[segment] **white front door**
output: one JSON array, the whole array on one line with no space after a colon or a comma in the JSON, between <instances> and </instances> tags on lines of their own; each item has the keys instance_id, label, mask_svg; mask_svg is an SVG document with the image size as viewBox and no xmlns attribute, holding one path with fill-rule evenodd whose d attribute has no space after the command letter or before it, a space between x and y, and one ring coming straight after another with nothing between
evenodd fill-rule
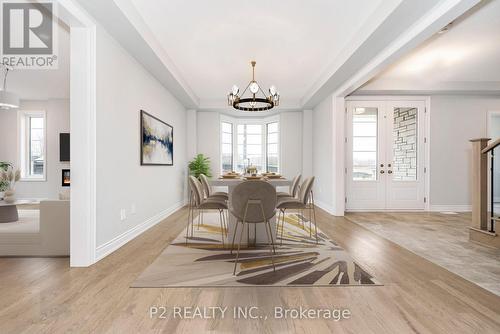
<instances>
[{"instance_id":1,"label":"white front door","mask_svg":"<svg viewBox=\"0 0 500 334\"><path fill-rule=\"evenodd\" d=\"M418 210L425 208L425 187L424 166L425 156L424 129L425 121L424 114L426 104L422 101L348 101L347 106L347 140L346 175L347 179L346 210Z\"/></svg>"}]
</instances>

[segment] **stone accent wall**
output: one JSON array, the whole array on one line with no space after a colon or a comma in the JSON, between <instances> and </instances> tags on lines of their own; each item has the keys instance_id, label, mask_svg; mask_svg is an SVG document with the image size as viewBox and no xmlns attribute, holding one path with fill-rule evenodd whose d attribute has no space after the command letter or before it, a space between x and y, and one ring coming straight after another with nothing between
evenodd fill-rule
<instances>
[{"instance_id":1,"label":"stone accent wall","mask_svg":"<svg viewBox=\"0 0 500 334\"><path fill-rule=\"evenodd\" d=\"M394 159L392 167L394 180L405 181L413 181L417 179L417 108L396 108L394 111L394 131L393 135L394 141L393 146L394 152Z\"/></svg>"}]
</instances>

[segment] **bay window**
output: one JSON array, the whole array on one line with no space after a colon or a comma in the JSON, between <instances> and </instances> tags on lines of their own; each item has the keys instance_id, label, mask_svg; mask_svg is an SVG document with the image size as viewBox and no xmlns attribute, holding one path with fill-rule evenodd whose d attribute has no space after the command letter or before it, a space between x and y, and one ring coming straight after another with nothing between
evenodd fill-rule
<instances>
[{"instance_id":1,"label":"bay window","mask_svg":"<svg viewBox=\"0 0 500 334\"><path fill-rule=\"evenodd\" d=\"M279 173L279 133L278 122L274 122L266 124L266 140L267 144L266 167L267 172L272 172Z\"/></svg>"},{"instance_id":2,"label":"bay window","mask_svg":"<svg viewBox=\"0 0 500 334\"><path fill-rule=\"evenodd\" d=\"M266 119L252 120L254 119L247 120L224 117L221 123L221 172L224 173L233 170L242 173L250 167L255 167L259 173L266 172L279 172L279 124L276 117Z\"/></svg>"},{"instance_id":3,"label":"bay window","mask_svg":"<svg viewBox=\"0 0 500 334\"><path fill-rule=\"evenodd\" d=\"M237 129L238 129L237 144L237 168L239 171L243 171L250 166L256 167L258 171L262 171L264 169L263 160L263 151L262 124L238 124Z\"/></svg>"},{"instance_id":4,"label":"bay window","mask_svg":"<svg viewBox=\"0 0 500 334\"><path fill-rule=\"evenodd\" d=\"M223 173L233 171L233 124L226 122L221 122L221 129L222 130L221 137L221 148L222 156L221 154L222 171Z\"/></svg>"}]
</instances>

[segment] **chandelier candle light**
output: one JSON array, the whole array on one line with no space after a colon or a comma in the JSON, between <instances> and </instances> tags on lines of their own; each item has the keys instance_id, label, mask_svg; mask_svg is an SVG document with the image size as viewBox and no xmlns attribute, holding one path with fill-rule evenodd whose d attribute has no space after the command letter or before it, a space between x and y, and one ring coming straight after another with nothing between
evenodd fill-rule
<instances>
[{"instance_id":1,"label":"chandelier candle light","mask_svg":"<svg viewBox=\"0 0 500 334\"><path fill-rule=\"evenodd\" d=\"M255 69L256 61L251 61L252 69L252 79L240 96L239 89L235 84L227 96L228 101L228 105L236 109L244 111L264 111L269 110L278 105L279 107L280 95L275 86L273 84L269 89L269 95L266 95L255 79ZM244 96L248 89L250 92L249 97L244 97Z\"/></svg>"}]
</instances>

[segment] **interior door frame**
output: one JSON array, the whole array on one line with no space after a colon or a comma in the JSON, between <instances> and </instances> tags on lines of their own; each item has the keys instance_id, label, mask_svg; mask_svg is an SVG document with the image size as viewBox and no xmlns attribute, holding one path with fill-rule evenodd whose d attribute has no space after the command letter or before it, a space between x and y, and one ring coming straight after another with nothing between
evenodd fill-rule
<instances>
[{"instance_id":1,"label":"interior door frame","mask_svg":"<svg viewBox=\"0 0 500 334\"><path fill-rule=\"evenodd\" d=\"M430 192L431 186L430 182L431 172L430 148L431 140L430 130L431 110L431 101L430 96L414 95L356 95L345 97L345 102L352 102L375 101L379 102L398 101L423 101L425 106L424 115L424 133L425 137L424 146L424 166L425 170L424 175L424 190L425 204L423 210L405 210L391 209L392 210L380 209L376 210L370 209L351 209L345 211L354 212L379 211L402 211L411 212L409 211L422 212L431 211L431 201ZM344 177L346 186L344 190L344 194L346 201L348 192L347 185L349 184L347 179L348 175L347 170L347 165L346 163ZM349 124L348 123L348 117L344 117L344 132L346 135L345 142L348 140L347 136ZM347 163L349 151L347 148L347 143L345 143L344 157ZM348 111L346 103L345 110L346 115Z\"/></svg>"}]
</instances>

